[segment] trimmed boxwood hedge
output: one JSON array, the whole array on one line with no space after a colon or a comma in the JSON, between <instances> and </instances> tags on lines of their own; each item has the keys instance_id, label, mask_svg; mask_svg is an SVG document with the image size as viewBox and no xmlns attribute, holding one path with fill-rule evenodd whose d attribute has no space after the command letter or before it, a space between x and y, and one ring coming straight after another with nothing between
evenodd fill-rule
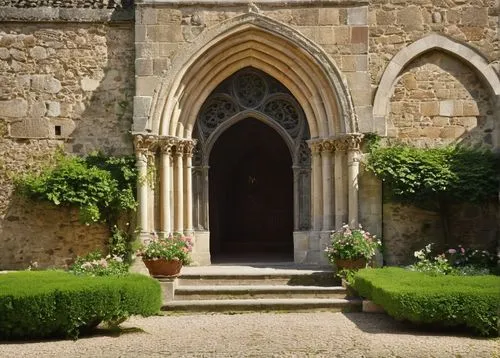
<instances>
[{"instance_id":1,"label":"trimmed boxwood hedge","mask_svg":"<svg viewBox=\"0 0 500 358\"><path fill-rule=\"evenodd\" d=\"M446 326L467 326L480 335L491 336L497 336L499 332L500 298L500 276L434 276L393 267L379 269L363 269L356 274L354 280L354 287L360 295L369 299L382 306L388 314L399 320L406 320L416 323L427 324L431 323Z\"/></svg>"},{"instance_id":2,"label":"trimmed boxwood hedge","mask_svg":"<svg viewBox=\"0 0 500 358\"><path fill-rule=\"evenodd\" d=\"M121 277L111 276L102 277L78 276L62 271L24 271L4 274L0 274L0 339L21 339L51 337L70 337L76 339L81 332L93 328L102 321L115 322L132 315L150 316L159 312L161 305L161 289L159 283L155 280L143 275L133 274Z\"/></svg>"}]
</instances>

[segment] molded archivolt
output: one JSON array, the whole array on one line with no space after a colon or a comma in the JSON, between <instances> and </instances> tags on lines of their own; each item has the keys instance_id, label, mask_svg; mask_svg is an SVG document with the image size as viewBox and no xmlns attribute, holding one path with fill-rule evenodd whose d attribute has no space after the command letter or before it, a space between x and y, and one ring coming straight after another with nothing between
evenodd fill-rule
<instances>
[{"instance_id":1,"label":"molded archivolt","mask_svg":"<svg viewBox=\"0 0 500 358\"><path fill-rule=\"evenodd\" d=\"M351 100L338 70L321 49L301 34L285 25L255 13L249 13L229 20L201 36L191 49L184 49L189 56L181 56L174 62L171 71L177 76L165 80L156 98L156 104L152 108L150 128L155 133L186 138L191 138L198 112L208 96L222 81L244 67L253 67L270 75L287 87L303 109L309 125L311 137L328 137L344 133L356 132L357 128Z\"/></svg>"},{"instance_id":2,"label":"molded archivolt","mask_svg":"<svg viewBox=\"0 0 500 358\"><path fill-rule=\"evenodd\" d=\"M432 50L441 50L463 61L472 67L488 86L495 97L500 101L500 80L497 74L489 65L486 59L477 52L470 48L444 36L436 34L431 34L411 44L397 53L388 64L380 81L374 100L373 112L375 121L386 120L390 100L399 76L403 69L416 58Z\"/></svg>"}]
</instances>

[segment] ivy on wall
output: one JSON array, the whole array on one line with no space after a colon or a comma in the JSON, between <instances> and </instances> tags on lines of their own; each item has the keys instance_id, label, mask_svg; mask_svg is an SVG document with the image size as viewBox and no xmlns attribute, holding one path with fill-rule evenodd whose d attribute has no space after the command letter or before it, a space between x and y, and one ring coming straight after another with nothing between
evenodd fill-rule
<instances>
[{"instance_id":1,"label":"ivy on wall","mask_svg":"<svg viewBox=\"0 0 500 358\"><path fill-rule=\"evenodd\" d=\"M15 182L17 191L32 200L47 201L57 205L65 205L79 208L80 222L87 224L101 222L107 224L112 234L110 241L110 252L125 258L130 258L130 247L131 235L127 234L129 227L120 229L118 225L120 214L135 211L137 204L135 196L136 191L137 173L134 156L112 157L106 156L101 153L94 153L84 157L68 156L61 152L57 154L54 163L47 164L41 171L28 173L16 178Z\"/></svg>"},{"instance_id":2,"label":"ivy on wall","mask_svg":"<svg viewBox=\"0 0 500 358\"><path fill-rule=\"evenodd\" d=\"M450 205L457 203L481 203L488 202L498 194L500 183L500 159L498 155L486 149L451 146L440 148L417 148L401 144L385 147L380 146L377 137L368 136L368 144L369 154L366 167L382 180L391 200L420 207L432 208L439 212L442 220L447 242L449 241L449 230L448 225Z\"/></svg>"}]
</instances>

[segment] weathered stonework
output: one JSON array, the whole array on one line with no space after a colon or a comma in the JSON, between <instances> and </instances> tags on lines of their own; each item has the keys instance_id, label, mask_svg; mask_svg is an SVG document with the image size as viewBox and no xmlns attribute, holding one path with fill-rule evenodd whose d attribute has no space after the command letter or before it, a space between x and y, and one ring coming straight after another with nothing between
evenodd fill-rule
<instances>
[{"instance_id":1,"label":"weathered stonework","mask_svg":"<svg viewBox=\"0 0 500 358\"><path fill-rule=\"evenodd\" d=\"M24 266L37 255L20 254L11 237L27 237L35 231L47 240L44 251L29 243L46 264L62 265L75 253L87 248L86 243L79 246L68 238L76 238L65 225L69 222L77 233L87 232L66 211L48 210L46 220L61 222L61 236L39 222L38 226L18 225L5 217L25 218L18 222L37 221L31 208L12 197L12 175L37 165L59 145L75 155L98 149L114 155L133 152L132 133L136 138L137 167L143 174L156 167L155 186L139 186L139 225L144 233L172 228L196 234L195 262L210 262L209 201L206 193L209 168L206 162L190 174L198 155L196 151L177 156L164 147L144 151L137 138L172 138L183 143L192 143L202 105L218 85L242 68L255 67L282 83L302 108L310 133L308 138L310 167L303 170L310 183L297 177L295 185L308 189L308 193L294 198L295 208L310 200L310 212L297 210L293 219L300 223L293 232L295 262L303 263L325 263L320 251L328 241L329 232L344 223L361 224L371 232L383 235L387 245L386 263L406 263L425 241L441 242L442 233L435 213L382 202L382 185L363 168L360 141L363 133L374 132L395 140L426 147L457 143L486 146L497 151L500 147L500 57L498 0L431 1L363 0L281 1L143 0L133 4L129 1L79 1L0 0L0 154L0 188L0 247L17 258L0 257L0 268ZM459 208L452 219L463 244L493 248L498 229L493 213L499 215L498 202L479 214L470 206ZM100 245L108 233L96 227L90 242ZM274 121L246 107L250 114L268 125ZM64 237L60 242L49 241L53 235ZM61 247L61 251L50 251L49 246ZM472 226L470 216L481 222ZM242 118L226 121L233 124Z\"/></svg>"}]
</instances>

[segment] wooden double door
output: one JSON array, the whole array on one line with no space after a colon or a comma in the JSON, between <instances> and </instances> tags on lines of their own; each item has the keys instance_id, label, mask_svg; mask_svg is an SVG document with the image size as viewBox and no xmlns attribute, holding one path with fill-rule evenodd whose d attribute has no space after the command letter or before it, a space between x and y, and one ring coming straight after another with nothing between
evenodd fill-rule
<instances>
[{"instance_id":1,"label":"wooden double door","mask_svg":"<svg viewBox=\"0 0 500 358\"><path fill-rule=\"evenodd\" d=\"M248 118L237 123L226 130L217 140L210 155L209 183L210 227L212 260L216 262L218 258L240 258L257 261L270 259L293 260L293 178L291 154L285 142L273 128L256 119Z\"/></svg>"}]
</instances>

